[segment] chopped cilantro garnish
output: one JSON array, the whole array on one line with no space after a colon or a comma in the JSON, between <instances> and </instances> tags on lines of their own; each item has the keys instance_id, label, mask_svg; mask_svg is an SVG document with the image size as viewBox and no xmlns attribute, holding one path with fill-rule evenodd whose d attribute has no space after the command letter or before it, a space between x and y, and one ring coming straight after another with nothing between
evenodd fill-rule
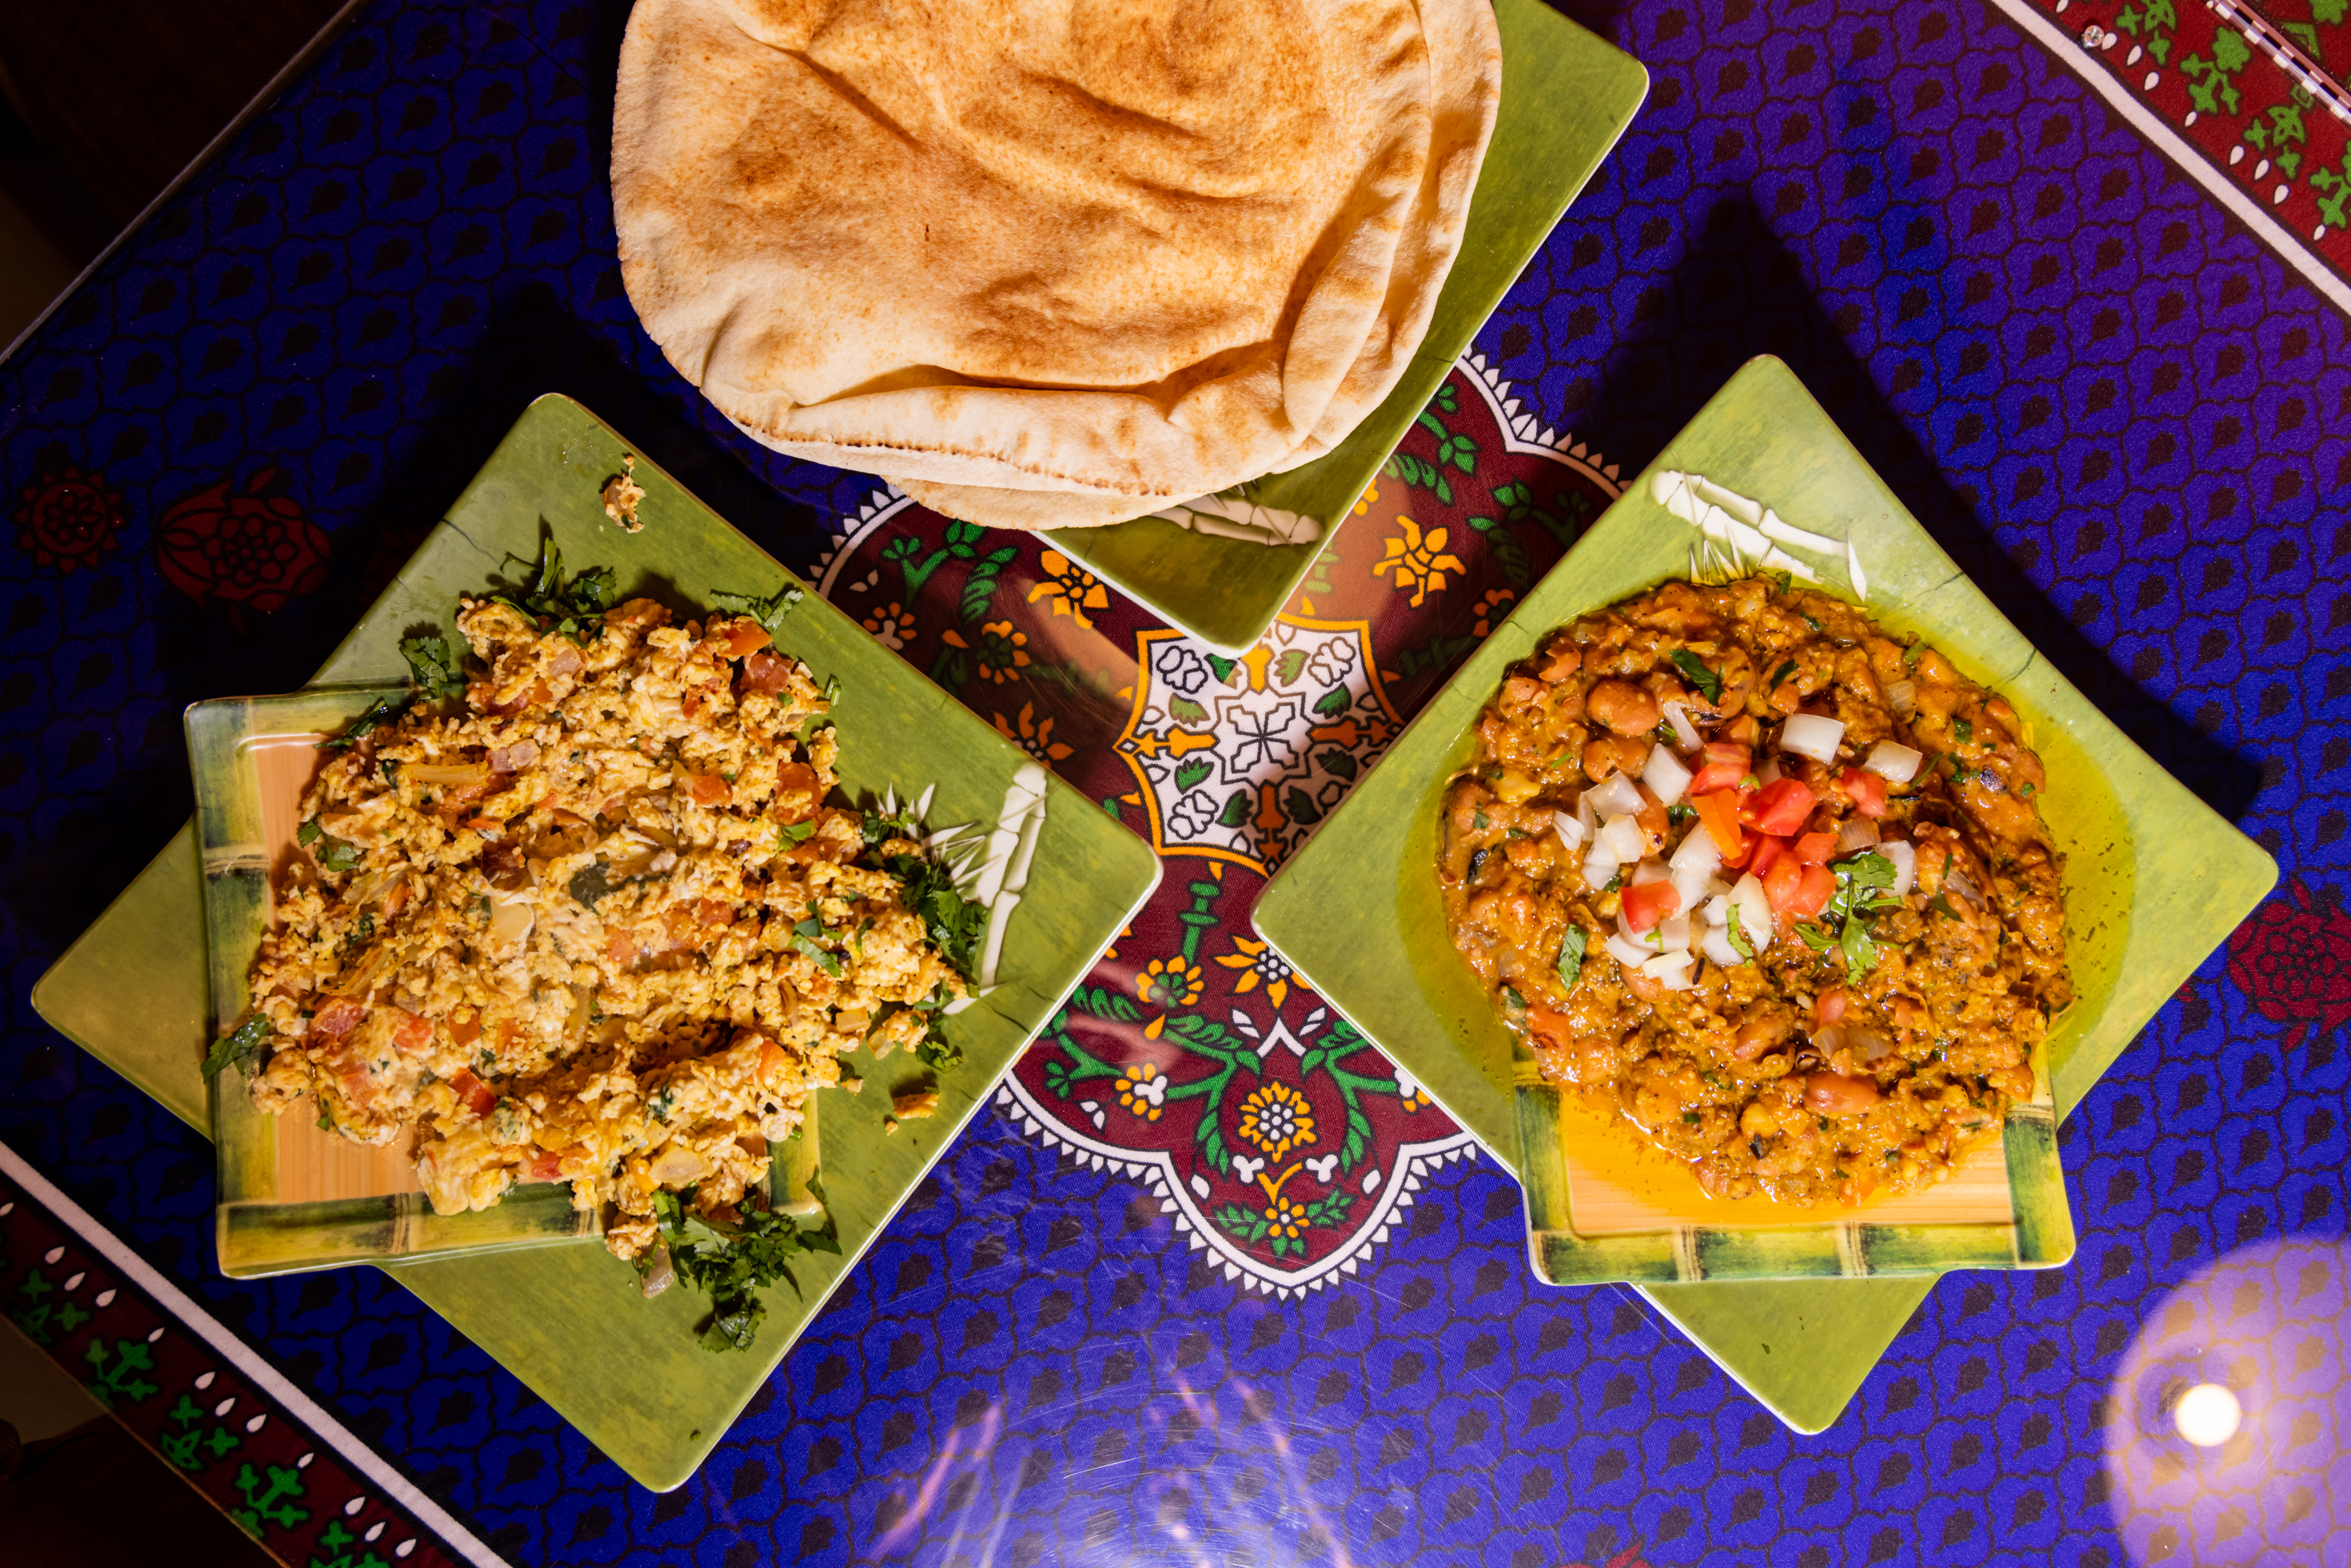
<instances>
[{"instance_id":1,"label":"chopped cilantro garnish","mask_svg":"<svg viewBox=\"0 0 2351 1568\"><path fill-rule=\"evenodd\" d=\"M1681 1120L1687 1124L1694 1126L1701 1124L1702 1119L1700 1113L1694 1111L1686 1111L1681 1113Z\"/></svg>"},{"instance_id":2,"label":"chopped cilantro garnish","mask_svg":"<svg viewBox=\"0 0 2351 1568\"><path fill-rule=\"evenodd\" d=\"M1795 928L1796 934L1809 948L1815 952L1824 952L1836 944L1836 939L1821 927L1808 923L1798 925Z\"/></svg>"},{"instance_id":3,"label":"chopped cilantro garnish","mask_svg":"<svg viewBox=\"0 0 2351 1568\"><path fill-rule=\"evenodd\" d=\"M1667 810L1669 822L1677 824L1693 819L1696 815L1695 809L1686 802L1677 802Z\"/></svg>"},{"instance_id":4,"label":"chopped cilantro garnish","mask_svg":"<svg viewBox=\"0 0 2351 1568\"><path fill-rule=\"evenodd\" d=\"M1589 942L1588 933L1579 925L1569 928L1563 938L1556 965L1556 971L1562 986L1572 989L1577 983Z\"/></svg>"},{"instance_id":5,"label":"chopped cilantro garnish","mask_svg":"<svg viewBox=\"0 0 2351 1568\"><path fill-rule=\"evenodd\" d=\"M319 749L328 751L346 750L379 728L396 720L412 700L411 695L403 695L379 699L352 721L341 735L319 743Z\"/></svg>"},{"instance_id":6,"label":"chopped cilantro garnish","mask_svg":"<svg viewBox=\"0 0 2351 1568\"><path fill-rule=\"evenodd\" d=\"M1964 718L1954 719L1953 728L1958 740L1962 745L1972 744L1972 727L1970 722Z\"/></svg>"},{"instance_id":7,"label":"chopped cilantro garnish","mask_svg":"<svg viewBox=\"0 0 2351 1568\"><path fill-rule=\"evenodd\" d=\"M409 666L419 695L429 700L441 700L461 694L465 685L461 659L454 655L445 639L437 635L403 638L399 644L400 651Z\"/></svg>"},{"instance_id":8,"label":"chopped cilantro garnish","mask_svg":"<svg viewBox=\"0 0 2351 1568\"><path fill-rule=\"evenodd\" d=\"M816 821L812 819L806 821L780 826L778 831L780 842L798 844L808 840L815 831Z\"/></svg>"},{"instance_id":9,"label":"chopped cilantro garnish","mask_svg":"<svg viewBox=\"0 0 2351 1568\"><path fill-rule=\"evenodd\" d=\"M1473 831L1483 831L1489 828L1489 821L1482 807L1473 808L1473 818L1472 821Z\"/></svg>"},{"instance_id":10,"label":"chopped cilantro garnish","mask_svg":"<svg viewBox=\"0 0 2351 1568\"><path fill-rule=\"evenodd\" d=\"M364 852L358 844L327 836L323 841L324 847L313 850L313 856L323 871L338 873L346 873L357 867L364 858Z\"/></svg>"},{"instance_id":11,"label":"chopped cilantro garnish","mask_svg":"<svg viewBox=\"0 0 2351 1568\"><path fill-rule=\"evenodd\" d=\"M1732 948L1741 958L1751 962L1757 957L1750 940L1743 929L1743 924L1735 906L1726 927L1726 936Z\"/></svg>"},{"instance_id":12,"label":"chopped cilantro garnish","mask_svg":"<svg viewBox=\"0 0 2351 1568\"><path fill-rule=\"evenodd\" d=\"M1797 661L1788 660L1774 674L1770 683L1771 689L1775 690L1785 683L1798 669Z\"/></svg>"},{"instance_id":13,"label":"chopped cilantro garnish","mask_svg":"<svg viewBox=\"0 0 2351 1568\"><path fill-rule=\"evenodd\" d=\"M590 568L567 580L561 568L560 552L550 540L545 541L528 583L512 593L494 593L487 596L534 620L552 622L549 629L582 644L601 632L603 613L610 609L615 595L614 572L609 568Z\"/></svg>"},{"instance_id":14,"label":"chopped cilantro garnish","mask_svg":"<svg viewBox=\"0 0 2351 1568\"><path fill-rule=\"evenodd\" d=\"M820 922L811 918L799 922L793 928L793 943L796 948L817 963L827 974L835 978L842 977L844 970L839 956L822 945L821 939L826 932Z\"/></svg>"},{"instance_id":15,"label":"chopped cilantro garnish","mask_svg":"<svg viewBox=\"0 0 2351 1568\"><path fill-rule=\"evenodd\" d=\"M323 831L315 820L303 821L297 830L296 838L298 844L306 847L315 842L323 836Z\"/></svg>"},{"instance_id":16,"label":"chopped cilantro garnish","mask_svg":"<svg viewBox=\"0 0 2351 1568\"><path fill-rule=\"evenodd\" d=\"M1928 906L1929 910L1949 919L1959 921L1962 917L1949 903L1944 894L1938 892L1929 902Z\"/></svg>"},{"instance_id":17,"label":"chopped cilantro garnish","mask_svg":"<svg viewBox=\"0 0 2351 1568\"><path fill-rule=\"evenodd\" d=\"M956 887L952 873L935 862L921 856L899 855L887 858L882 867L902 883L902 903L924 921L926 935L950 966L967 981L976 979L987 917L987 907L965 897Z\"/></svg>"},{"instance_id":18,"label":"chopped cilantro garnish","mask_svg":"<svg viewBox=\"0 0 2351 1568\"><path fill-rule=\"evenodd\" d=\"M792 1218L772 1209L743 1209L739 1223L728 1224L688 1211L679 1194L659 1191L653 1196L657 1222L675 1275L708 1294L713 1311L699 1338L704 1348L716 1351L748 1349L767 1312L756 1291L781 1281L799 1289L789 1268L789 1260L802 1253L841 1251L830 1219L822 1229L803 1230ZM640 1269L651 1267L649 1260L640 1260Z\"/></svg>"},{"instance_id":19,"label":"chopped cilantro garnish","mask_svg":"<svg viewBox=\"0 0 2351 1568\"><path fill-rule=\"evenodd\" d=\"M264 1016L257 1012L248 1018L233 1031L214 1042L203 1064L203 1075L209 1082L225 1068L233 1064L245 1068L251 1064L260 1047L270 1036L271 1027Z\"/></svg>"},{"instance_id":20,"label":"chopped cilantro garnish","mask_svg":"<svg viewBox=\"0 0 2351 1568\"><path fill-rule=\"evenodd\" d=\"M1668 653L1670 660L1709 703L1719 701L1723 685L1719 675L1687 649L1675 649Z\"/></svg>"},{"instance_id":21,"label":"chopped cilantro garnish","mask_svg":"<svg viewBox=\"0 0 2351 1568\"><path fill-rule=\"evenodd\" d=\"M1849 915L1844 921L1839 938L1839 944L1844 956L1849 976L1856 978L1872 971L1877 963L1878 950L1860 920Z\"/></svg>"},{"instance_id":22,"label":"chopped cilantro garnish","mask_svg":"<svg viewBox=\"0 0 2351 1568\"><path fill-rule=\"evenodd\" d=\"M763 598L724 591L713 591L709 597L715 601L732 601L739 605L743 613L755 620L772 635L778 631L784 618L805 599L805 591L798 585L789 585L774 594Z\"/></svg>"},{"instance_id":23,"label":"chopped cilantro garnish","mask_svg":"<svg viewBox=\"0 0 2351 1568\"><path fill-rule=\"evenodd\" d=\"M401 765L400 759L387 758L379 759L379 772L386 784L396 784L398 770Z\"/></svg>"},{"instance_id":24,"label":"chopped cilantro garnish","mask_svg":"<svg viewBox=\"0 0 2351 1568\"><path fill-rule=\"evenodd\" d=\"M2030 780L2020 782L2017 792L2023 798L2031 798L2035 792L2035 787Z\"/></svg>"}]
</instances>

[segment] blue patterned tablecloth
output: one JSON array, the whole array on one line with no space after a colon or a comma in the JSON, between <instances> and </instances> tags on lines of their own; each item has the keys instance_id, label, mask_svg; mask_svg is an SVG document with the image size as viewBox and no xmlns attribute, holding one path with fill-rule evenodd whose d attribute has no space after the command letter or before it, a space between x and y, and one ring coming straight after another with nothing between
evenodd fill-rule
<instances>
[{"instance_id":1,"label":"blue patterned tablecloth","mask_svg":"<svg viewBox=\"0 0 2351 1568\"><path fill-rule=\"evenodd\" d=\"M1513 1185L1476 1157L1438 1169L1353 1277L1294 1298L1252 1294L1206 1266L1143 1189L983 1114L692 1483L663 1497L635 1488L532 1396L384 1277L365 1270L235 1284L211 1267L212 1154L204 1141L34 1018L31 984L182 822L190 804L179 710L199 697L299 684L536 393L574 393L791 565L815 563L873 486L750 449L682 383L641 333L619 283L604 171L619 3L376 4L0 364L0 938L7 959L0 1142L85 1214L75 1235L151 1264L163 1318L207 1316L346 1428L320 1462L415 1486L448 1553L532 1563L1425 1563L1776 1565L2351 1562L2343 1246L2351 922L2342 904L2351 721L2351 337L2342 317L2001 8L1939 0L1644 0L1581 16L1651 68L1650 103L1477 342L1526 410L1630 474L1750 355L1784 357L1907 504L2031 639L2149 752L2281 862L2280 891L2167 1007L2064 1129L2081 1250L2063 1272L1945 1280L1833 1430L1793 1437L1623 1291L1547 1291L1529 1279ZM2250 1426L2210 1462L2158 1451L2165 1388L2201 1379L2240 1389ZM393 1543L304 1516L300 1552L321 1568L393 1562ZM266 1539L307 1482L222 1459ZM20 1323L47 1315L39 1252L0 1289Z\"/></svg>"}]
</instances>

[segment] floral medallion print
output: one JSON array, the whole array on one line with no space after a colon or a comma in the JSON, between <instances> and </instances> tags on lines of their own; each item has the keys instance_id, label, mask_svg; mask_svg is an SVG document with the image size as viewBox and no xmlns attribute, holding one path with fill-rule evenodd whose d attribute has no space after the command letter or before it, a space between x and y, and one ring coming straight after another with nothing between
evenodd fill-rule
<instances>
[{"instance_id":1,"label":"floral medallion print","mask_svg":"<svg viewBox=\"0 0 2351 1568\"><path fill-rule=\"evenodd\" d=\"M246 610L272 613L295 598L316 591L325 581L331 548L325 534L282 487L277 469L264 466L235 490L227 478L175 503L163 515L157 528L157 560L166 580L193 601L223 604L240 625Z\"/></svg>"},{"instance_id":2,"label":"floral medallion print","mask_svg":"<svg viewBox=\"0 0 2351 1568\"><path fill-rule=\"evenodd\" d=\"M2262 1016L2275 1023L2291 1024L2289 1045L2298 1045L2314 1030L2324 1034L2351 1022L2351 916L2337 899L2316 895L2307 883L2296 879L2263 904L2231 936L2228 944L2230 978L2247 995Z\"/></svg>"},{"instance_id":3,"label":"floral medallion print","mask_svg":"<svg viewBox=\"0 0 2351 1568\"><path fill-rule=\"evenodd\" d=\"M55 447L43 454L37 479L22 487L12 513L18 544L40 566L68 574L117 549L117 537L122 527L120 493L110 487L101 475L83 470Z\"/></svg>"},{"instance_id":4,"label":"floral medallion print","mask_svg":"<svg viewBox=\"0 0 2351 1568\"><path fill-rule=\"evenodd\" d=\"M1376 760L1411 712L1503 618L1618 489L1614 469L1536 421L1474 357L1446 382L1343 526L1326 538L1301 591L1257 648L1228 657L1155 622L1041 538L987 532L938 517L888 490L874 493L810 575L869 633L963 699L1008 741L1056 770L1168 858L1163 886L1015 1070L999 1101L1029 1135L1143 1182L1215 1268L1257 1290L1289 1296L1358 1269L1401 1217L1427 1170L1468 1153L1471 1145L1422 1089L1332 1011L1246 922L1256 891ZM1399 648L1392 669L1373 656L1374 646Z\"/></svg>"}]
</instances>

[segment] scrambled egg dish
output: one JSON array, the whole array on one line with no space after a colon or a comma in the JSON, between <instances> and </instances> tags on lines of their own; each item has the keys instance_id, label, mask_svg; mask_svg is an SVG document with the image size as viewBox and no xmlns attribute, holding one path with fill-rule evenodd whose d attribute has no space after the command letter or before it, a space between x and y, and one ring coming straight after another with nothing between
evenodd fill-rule
<instances>
[{"instance_id":1,"label":"scrambled egg dish","mask_svg":"<svg viewBox=\"0 0 2351 1568\"><path fill-rule=\"evenodd\" d=\"M311 1095L325 1124L360 1144L384 1145L413 1127L417 1173L437 1212L487 1208L517 1181L563 1180L580 1209L613 1206L606 1244L624 1259L646 1253L659 1240L657 1194L689 1194L687 1212L728 1222L755 1184L763 1203L769 1143L793 1132L810 1092L841 1080L837 1057L862 1045L931 1049L938 1012L967 989L941 942L957 939L925 910L958 908L913 822L823 804L836 779L827 692L750 617L675 624L664 606L641 598L584 618L530 613L507 598L466 599L457 622L481 666L452 716L422 709L353 726L303 798L300 842L251 977L256 1010L241 1032L262 1063L251 1092L272 1113Z\"/></svg>"}]
</instances>

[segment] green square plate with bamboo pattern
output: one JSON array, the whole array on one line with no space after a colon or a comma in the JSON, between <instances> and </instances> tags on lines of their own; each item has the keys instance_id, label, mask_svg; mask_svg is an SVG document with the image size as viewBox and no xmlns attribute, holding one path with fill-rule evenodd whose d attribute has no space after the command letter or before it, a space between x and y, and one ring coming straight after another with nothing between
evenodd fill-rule
<instances>
[{"instance_id":1,"label":"green square plate with bamboo pattern","mask_svg":"<svg viewBox=\"0 0 2351 1568\"><path fill-rule=\"evenodd\" d=\"M606 519L600 491L632 455L626 442L573 400L553 394L537 400L317 677L320 688L286 697L200 705L191 725L203 831L184 830L40 981L33 998L46 1019L222 1145L224 1262L244 1273L374 1260L522 1380L643 1485L666 1490L688 1478L846 1273L1159 881L1155 853L818 596L809 593L781 622L777 644L841 685L834 705L842 790L851 800L916 799L935 785L928 822L1005 826L1015 797L1040 814L1023 898L1008 916L996 989L946 1024L964 1062L936 1074L935 1114L889 1126L884 1118L914 1062L857 1052L842 1061L866 1092L825 1091L813 1100L812 1129L777 1146L770 1190L796 1194L815 1168L841 1251L795 1257L796 1283L761 1291L768 1315L747 1354L712 1354L699 1343L707 1301L683 1285L646 1301L632 1271L571 1216L559 1188L518 1189L498 1208L446 1226L396 1195L367 1195L340 1211L280 1203L275 1152L249 1140L244 1085L224 1071L208 1094L199 1068L218 1025L242 1012L245 972L265 919L273 831L259 773L276 764L307 779L306 749L404 675L400 639L433 629L453 637L456 598L522 571L551 543L574 568L611 567L620 591L699 611L717 591L764 599L797 586L796 579L654 465L634 457L642 531L625 533Z\"/></svg>"},{"instance_id":2,"label":"green square plate with bamboo pattern","mask_svg":"<svg viewBox=\"0 0 2351 1568\"><path fill-rule=\"evenodd\" d=\"M1783 363L1763 357L1743 366L1493 634L1262 894L1254 915L1260 935L1503 1162L1519 1173L1527 1194L1531 1256L1539 1273L1558 1282L1632 1281L1742 1385L1798 1430L1823 1430L1843 1408L1941 1270L2050 1266L2071 1254L2072 1228L2055 1155L2055 1124L2154 1013L2276 882L2273 862L2144 754L2026 642L1886 488ZM1436 879L1441 797L1474 747L1473 726L1504 674L1552 628L1701 568L1701 536L1661 502L1653 479L1664 471L1702 475L1804 529L1850 543L1866 591L1842 553L1810 558L1825 591L1862 601L1893 636L1919 636L2019 709L2048 775L2039 803L2062 853L2067 951L2077 995L2034 1060L2036 1087L1979 1174L1998 1205L1962 1222L1917 1224L1872 1214L1740 1229L1674 1222L1641 1228L1588 1222L1609 1207L1604 1181L1578 1191L1576 1176L1606 1164L1573 1108L1536 1075L1448 939Z\"/></svg>"},{"instance_id":3,"label":"green square plate with bamboo pattern","mask_svg":"<svg viewBox=\"0 0 2351 1568\"><path fill-rule=\"evenodd\" d=\"M1294 470L1268 476L1183 509L1184 523L1158 515L1109 527L1056 532L1055 547L1166 621L1221 652L1238 654L1258 643L1452 367L1625 130L1648 92L1647 72L1638 62L1538 0L1492 0L1503 54L1503 82L1494 131L1475 192L1460 250L1440 293L1424 340L1391 393L1332 452Z\"/></svg>"}]
</instances>

